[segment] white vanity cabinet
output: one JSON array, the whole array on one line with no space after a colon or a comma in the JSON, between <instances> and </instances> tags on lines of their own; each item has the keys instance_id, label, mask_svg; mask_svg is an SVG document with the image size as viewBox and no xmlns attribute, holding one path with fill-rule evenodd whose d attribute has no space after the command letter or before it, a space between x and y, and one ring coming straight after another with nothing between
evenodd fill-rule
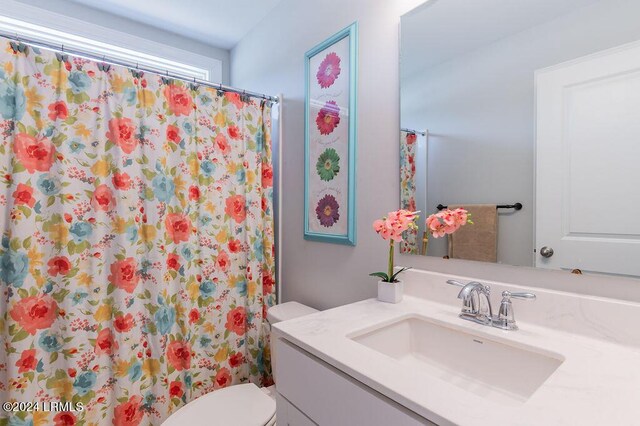
<instances>
[{"instance_id":1,"label":"white vanity cabinet","mask_svg":"<svg viewBox=\"0 0 640 426\"><path fill-rule=\"evenodd\" d=\"M277 374L277 426L308 426L312 425L329 426L404 426L435 425L381 394L366 386L316 357L282 338L277 338L275 355L278 367Z\"/></svg>"}]
</instances>

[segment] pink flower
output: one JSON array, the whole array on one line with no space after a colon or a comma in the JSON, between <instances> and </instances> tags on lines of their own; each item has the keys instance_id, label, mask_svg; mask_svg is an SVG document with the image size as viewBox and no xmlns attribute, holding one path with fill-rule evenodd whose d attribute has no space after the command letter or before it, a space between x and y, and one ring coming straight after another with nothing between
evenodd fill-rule
<instances>
[{"instance_id":1,"label":"pink flower","mask_svg":"<svg viewBox=\"0 0 640 426\"><path fill-rule=\"evenodd\" d=\"M114 208L116 204L116 200L110 188L106 184L101 184L95 190L91 200L92 206L97 210L108 212Z\"/></svg>"},{"instance_id":2,"label":"pink flower","mask_svg":"<svg viewBox=\"0 0 640 426\"><path fill-rule=\"evenodd\" d=\"M225 213L232 217L237 223L241 223L245 220L246 216L245 197L242 195L236 195L228 198L225 202L226 206Z\"/></svg>"},{"instance_id":3,"label":"pink flower","mask_svg":"<svg viewBox=\"0 0 640 426\"><path fill-rule=\"evenodd\" d=\"M48 116L51 121L54 121L58 119L65 120L68 116L68 109L64 101L58 101L48 106L49 113Z\"/></svg>"},{"instance_id":4,"label":"pink flower","mask_svg":"<svg viewBox=\"0 0 640 426\"><path fill-rule=\"evenodd\" d=\"M233 104L237 109L242 109L243 105L243 102L241 98L239 93L229 92L225 92L224 96L225 96L226 100Z\"/></svg>"},{"instance_id":5,"label":"pink flower","mask_svg":"<svg viewBox=\"0 0 640 426\"><path fill-rule=\"evenodd\" d=\"M12 319L17 322L21 327L31 335L35 335L38 329L47 329L53 324L58 312L58 305L48 294L41 296L30 296L22 299L16 303L9 313Z\"/></svg>"},{"instance_id":6,"label":"pink flower","mask_svg":"<svg viewBox=\"0 0 640 426\"><path fill-rule=\"evenodd\" d=\"M168 362L172 366L178 371L189 369L191 364L191 349L189 343L184 341L176 340L169 343L166 350Z\"/></svg>"},{"instance_id":7,"label":"pink flower","mask_svg":"<svg viewBox=\"0 0 640 426\"><path fill-rule=\"evenodd\" d=\"M214 389L219 389L224 388L230 385L232 379L231 375L229 371L226 367L222 367L216 374L214 381Z\"/></svg>"},{"instance_id":8,"label":"pink flower","mask_svg":"<svg viewBox=\"0 0 640 426\"><path fill-rule=\"evenodd\" d=\"M113 426L137 426L142 422L144 415L144 411L141 409L142 397L138 395L135 395L130 397L127 401L121 403L114 408L114 415L112 420Z\"/></svg>"},{"instance_id":9,"label":"pink flower","mask_svg":"<svg viewBox=\"0 0 640 426\"><path fill-rule=\"evenodd\" d=\"M227 313L227 321L225 324L226 329L239 335L240 336L244 335L246 329L246 325L247 319L246 312L244 307L240 306L233 309Z\"/></svg>"},{"instance_id":10,"label":"pink flower","mask_svg":"<svg viewBox=\"0 0 640 426\"><path fill-rule=\"evenodd\" d=\"M36 200L33 196L33 190L30 186L19 183L16 189L12 195L14 197L16 205L26 205L33 208Z\"/></svg>"},{"instance_id":11,"label":"pink flower","mask_svg":"<svg viewBox=\"0 0 640 426\"><path fill-rule=\"evenodd\" d=\"M14 136L14 141L13 150L18 158L19 163L23 165L31 175L36 171L45 172L49 171L55 159L56 149L54 145L48 139L44 138L38 139L25 133L19 133Z\"/></svg>"},{"instance_id":12,"label":"pink flower","mask_svg":"<svg viewBox=\"0 0 640 426\"><path fill-rule=\"evenodd\" d=\"M130 118L112 118L108 124L109 130L106 134L106 137L121 148L124 153L130 154L134 151L138 144L138 141L135 135L136 128Z\"/></svg>"},{"instance_id":13,"label":"pink flower","mask_svg":"<svg viewBox=\"0 0 640 426\"><path fill-rule=\"evenodd\" d=\"M168 125L166 132L166 135L167 139L177 144L181 142L181 140L180 129L176 126L172 125Z\"/></svg>"},{"instance_id":14,"label":"pink flower","mask_svg":"<svg viewBox=\"0 0 640 426\"><path fill-rule=\"evenodd\" d=\"M16 367L19 367L18 373L22 373L30 371L35 369L37 365L38 361L36 357L36 349L30 349L23 351L19 360L15 364Z\"/></svg>"},{"instance_id":15,"label":"pink flower","mask_svg":"<svg viewBox=\"0 0 640 426\"><path fill-rule=\"evenodd\" d=\"M331 51L324 59L321 63L317 71L316 76L318 83L321 88L327 88L334 84L334 83L340 74L341 70L340 65L341 60L339 56L335 53Z\"/></svg>"},{"instance_id":16,"label":"pink flower","mask_svg":"<svg viewBox=\"0 0 640 426\"><path fill-rule=\"evenodd\" d=\"M191 96L187 89L181 86L172 84L166 86L164 90L164 96L168 103L170 110L177 116L185 115L186 116L190 115L193 109L193 101Z\"/></svg>"},{"instance_id":17,"label":"pink flower","mask_svg":"<svg viewBox=\"0 0 640 426\"><path fill-rule=\"evenodd\" d=\"M114 336L110 328L104 328L99 332L95 342L95 346L94 350L97 355L103 354L112 355L119 347L118 343L115 341Z\"/></svg>"},{"instance_id":18,"label":"pink flower","mask_svg":"<svg viewBox=\"0 0 640 426\"><path fill-rule=\"evenodd\" d=\"M226 137L221 133L216 136L215 141L216 146L220 149L222 153L226 155L230 152L231 148Z\"/></svg>"},{"instance_id":19,"label":"pink flower","mask_svg":"<svg viewBox=\"0 0 640 426\"><path fill-rule=\"evenodd\" d=\"M374 221L373 226L374 230L385 240L392 240L397 242L402 241L402 233L411 228L416 226L414 221L417 217L417 212L401 209L396 211L388 213L387 217Z\"/></svg>"},{"instance_id":20,"label":"pink flower","mask_svg":"<svg viewBox=\"0 0 640 426\"><path fill-rule=\"evenodd\" d=\"M340 109L335 101L328 101L320 110L317 115L316 120L316 124L319 131L321 135L327 135L333 132L340 122Z\"/></svg>"},{"instance_id":21,"label":"pink flower","mask_svg":"<svg viewBox=\"0 0 640 426\"><path fill-rule=\"evenodd\" d=\"M191 221L188 216L178 213L171 213L166 216L165 220L165 224L167 233L172 241L176 244L183 241L188 241L190 234L192 230L192 225Z\"/></svg>"},{"instance_id":22,"label":"pink flower","mask_svg":"<svg viewBox=\"0 0 640 426\"><path fill-rule=\"evenodd\" d=\"M129 293L133 293L139 282L140 278L137 272L137 262L132 256L125 259L116 261L110 265L110 271L111 273L108 277L109 282L119 288L124 290Z\"/></svg>"},{"instance_id":23,"label":"pink flower","mask_svg":"<svg viewBox=\"0 0 640 426\"><path fill-rule=\"evenodd\" d=\"M431 215L426 219L426 226L434 238L437 238L452 234L465 224L470 223L468 212L464 209L458 208L454 210L447 209Z\"/></svg>"}]
</instances>

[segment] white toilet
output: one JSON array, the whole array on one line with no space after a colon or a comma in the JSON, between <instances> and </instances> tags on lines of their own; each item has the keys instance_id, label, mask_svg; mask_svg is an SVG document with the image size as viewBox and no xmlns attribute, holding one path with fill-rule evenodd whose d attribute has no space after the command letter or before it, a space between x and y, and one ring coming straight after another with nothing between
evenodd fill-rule
<instances>
[{"instance_id":1,"label":"white toilet","mask_svg":"<svg viewBox=\"0 0 640 426\"><path fill-rule=\"evenodd\" d=\"M271 426L276 424L276 405L272 389L261 389L251 383L232 386L206 394L189 403L173 414L163 422L162 426ZM317 312L317 310L296 302L287 302L268 309L267 320L271 324ZM274 344L272 339L271 349L272 369L275 381L276 379L276 368L273 364L274 356Z\"/></svg>"}]
</instances>

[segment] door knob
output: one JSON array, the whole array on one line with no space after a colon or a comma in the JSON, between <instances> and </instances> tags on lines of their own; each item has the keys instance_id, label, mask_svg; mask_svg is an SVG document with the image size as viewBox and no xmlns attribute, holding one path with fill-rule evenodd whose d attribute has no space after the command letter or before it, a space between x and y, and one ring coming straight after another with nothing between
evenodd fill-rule
<instances>
[{"instance_id":1,"label":"door knob","mask_svg":"<svg viewBox=\"0 0 640 426\"><path fill-rule=\"evenodd\" d=\"M549 258L553 256L554 252L555 251L551 248L545 246L540 249L540 255L545 258Z\"/></svg>"}]
</instances>

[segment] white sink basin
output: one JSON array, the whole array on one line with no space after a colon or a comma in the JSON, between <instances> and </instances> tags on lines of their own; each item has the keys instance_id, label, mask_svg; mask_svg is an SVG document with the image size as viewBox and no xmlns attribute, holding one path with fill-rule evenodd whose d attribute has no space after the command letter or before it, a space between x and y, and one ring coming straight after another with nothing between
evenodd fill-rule
<instances>
[{"instance_id":1,"label":"white sink basin","mask_svg":"<svg viewBox=\"0 0 640 426\"><path fill-rule=\"evenodd\" d=\"M543 350L470 332L462 327L458 328L448 324L437 322L421 316L410 316L348 335L351 339L376 351L389 356L413 371L419 371L436 377L467 391L500 403L520 404L526 401L553 373L563 362L563 356Z\"/></svg>"}]
</instances>

